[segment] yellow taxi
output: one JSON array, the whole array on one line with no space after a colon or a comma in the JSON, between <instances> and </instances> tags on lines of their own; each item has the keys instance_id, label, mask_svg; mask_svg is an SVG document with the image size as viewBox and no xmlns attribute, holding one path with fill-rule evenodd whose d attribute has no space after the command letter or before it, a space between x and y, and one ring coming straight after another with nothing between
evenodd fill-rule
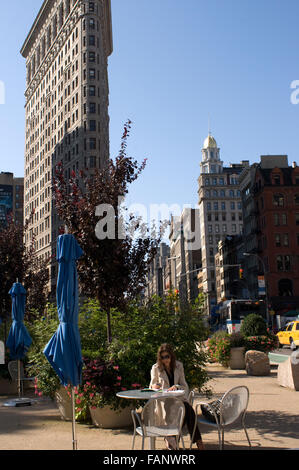
<instances>
[{"instance_id":1,"label":"yellow taxi","mask_svg":"<svg viewBox=\"0 0 299 470\"><path fill-rule=\"evenodd\" d=\"M297 349L295 348L299 346L299 321L295 320L297 321L288 322L282 329L280 329L276 335L278 337L279 343L280 348L284 345L288 345L293 349Z\"/></svg>"}]
</instances>

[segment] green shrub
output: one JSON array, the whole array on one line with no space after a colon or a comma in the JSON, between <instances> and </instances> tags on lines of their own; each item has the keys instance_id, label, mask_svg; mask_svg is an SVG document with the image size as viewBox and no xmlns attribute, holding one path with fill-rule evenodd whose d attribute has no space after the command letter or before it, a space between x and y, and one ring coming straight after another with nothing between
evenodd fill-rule
<instances>
[{"instance_id":1,"label":"green shrub","mask_svg":"<svg viewBox=\"0 0 299 470\"><path fill-rule=\"evenodd\" d=\"M245 345L245 338L241 332L233 332L229 337L231 348L240 347L244 347Z\"/></svg>"},{"instance_id":2,"label":"green shrub","mask_svg":"<svg viewBox=\"0 0 299 470\"><path fill-rule=\"evenodd\" d=\"M271 333L266 334L268 335L264 335L252 336L246 337L245 344L246 350L254 350L261 351L267 353L277 348L277 340L278 342L276 335L275 335Z\"/></svg>"},{"instance_id":3,"label":"green shrub","mask_svg":"<svg viewBox=\"0 0 299 470\"><path fill-rule=\"evenodd\" d=\"M229 362L231 345L230 340L230 336L227 332L223 331L216 331L208 341L208 352L209 358L211 362L217 362L221 364L227 368Z\"/></svg>"},{"instance_id":4,"label":"green shrub","mask_svg":"<svg viewBox=\"0 0 299 470\"><path fill-rule=\"evenodd\" d=\"M60 386L60 382L58 377L43 353L44 348L55 332L59 324L56 307L53 305L48 305L48 315L41 318L36 318L30 323L26 323L26 326L32 339L32 344L28 352L26 357L28 361L26 368L29 377L36 377L35 388L35 393L40 395L43 394L52 398L55 396L55 392Z\"/></svg>"},{"instance_id":5,"label":"green shrub","mask_svg":"<svg viewBox=\"0 0 299 470\"><path fill-rule=\"evenodd\" d=\"M253 313L245 317L241 325L241 327L240 331L245 337L263 335L267 335L267 327L266 323L264 319L261 315Z\"/></svg>"},{"instance_id":6,"label":"green shrub","mask_svg":"<svg viewBox=\"0 0 299 470\"><path fill-rule=\"evenodd\" d=\"M118 376L122 377L120 389L128 389L144 387L149 385L151 367L156 361L157 350L162 343L171 343L178 360L183 363L187 382L191 389L196 389L208 393L206 385L209 379L205 367L207 356L199 346L206 337L206 333L201 314L201 305L197 303L175 315L170 294L165 301L159 298L153 298L148 306L141 306L136 302L131 302L126 313L111 310L111 323L113 334L113 342L108 346L106 335L106 314L95 300L87 300L81 305L79 313L79 328L81 340L82 355L87 362L97 360L114 363L118 371ZM36 319L27 327L34 341L28 353L29 362L28 373L37 377L36 393L42 393L53 398L56 390L60 387L59 379L43 354L43 349L57 329L58 323L57 308L53 305L48 307L48 315L40 319ZM108 402L112 408L119 409L123 406L124 400L120 401L115 395L115 390L101 402ZM77 411L77 417L81 418L87 415L78 402ZM83 393L85 383L78 389L78 393Z\"/></svg>"}]
</instances>

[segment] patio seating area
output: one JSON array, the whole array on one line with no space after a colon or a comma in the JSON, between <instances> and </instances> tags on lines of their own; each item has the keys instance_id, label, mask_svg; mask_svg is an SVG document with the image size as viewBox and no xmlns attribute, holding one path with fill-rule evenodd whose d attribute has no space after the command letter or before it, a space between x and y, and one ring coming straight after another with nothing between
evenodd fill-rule
<instances>
[{"instance_id":1,"label":"patio seating area","mask_svg":"<svg viewBox=\"0 0 299 470\"><path fill-rule=\"evenodd\" d=\"M245 370L233 370L210 364L208 368L214 393L213 398L219 398L228 390L236 386L245 385L249 390L250 395L246 418L246 426L253 450L264 449L282 449L297 448L299 442L298 423L299 407L298 392L279 386L277 382L277 366L272 366L270 375L265 377L248 376ZM37 450L67 450L71 449L70 436L70 423L62 421L55 403L48 399L42 397L37 399L37 404L31 407L17 408L6 408L2 406L7 397L0 396L0 449ZM77 433L79 445L79 450L130 450L132 445L133 427L133 422L131 428L116 430L100 429L90 425L77 425ZM229 450L248 449L248 442L241 424L225 430L224 448ZM204 443L207 450L219 450L218 431L212 427L202 425L201 430ZM165 449L163 438L156 441L156 449ZM141 448L141 438L136 442L135 449ZM204 398L195 397L194 406ZM186 448L190 442L186 437Z\"/></svg>"}]
</instances>

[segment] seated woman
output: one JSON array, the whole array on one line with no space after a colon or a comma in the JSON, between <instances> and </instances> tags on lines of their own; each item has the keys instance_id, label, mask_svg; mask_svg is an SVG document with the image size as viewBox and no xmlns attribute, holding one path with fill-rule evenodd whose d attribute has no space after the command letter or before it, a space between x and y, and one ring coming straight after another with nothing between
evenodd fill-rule
<instances>
[{"instance_id":1,"label":"seated woman","mask_svg":"<svg viewBox=\"0 0 299 470\"><path fill-rule=\"evenodd\" d=\"M189 389L185 377L183 365L181 362L177 361L174 352L169 344L162 344L159 349L157 355L157 363L152 366L151 373L151 377L150 388L157 390L162 388L169 391L176 390L185 390L185 393L183 397L185 408L184 426L186 423L191 439L196 418L194 410L187 400ZM200 432L198 426L196 426L193 442L197 445L198 449L203 450L204 448ZM166 438L167 449L171 449L175 448L175 438Z\"/></svg>"}]
</instances>

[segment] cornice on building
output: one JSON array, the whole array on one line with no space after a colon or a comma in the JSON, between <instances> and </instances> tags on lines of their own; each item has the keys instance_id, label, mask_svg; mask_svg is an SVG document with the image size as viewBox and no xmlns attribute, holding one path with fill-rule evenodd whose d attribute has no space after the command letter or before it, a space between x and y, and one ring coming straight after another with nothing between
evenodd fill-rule
<instances>
[{"instance_id":1,"label":"cornice on building","mask_svg":"<svg viewBox=\"0 0 299 470\"><path fill-rule=\"evenodd\" d=\"M48 15L56 1L57 0L44 0L44 1L30 30L22 47L20 52L23 57L27 58L32 47ZM105 25L106 34L107 52L107 56L111 55L113 48L112 24L111 7L111 0L103 0L104 4L105 18L106 18ZM79 4L80 4L81 0L78 0L77 4L74 5L73 8Z\"/></svg>"}]
</instances>

